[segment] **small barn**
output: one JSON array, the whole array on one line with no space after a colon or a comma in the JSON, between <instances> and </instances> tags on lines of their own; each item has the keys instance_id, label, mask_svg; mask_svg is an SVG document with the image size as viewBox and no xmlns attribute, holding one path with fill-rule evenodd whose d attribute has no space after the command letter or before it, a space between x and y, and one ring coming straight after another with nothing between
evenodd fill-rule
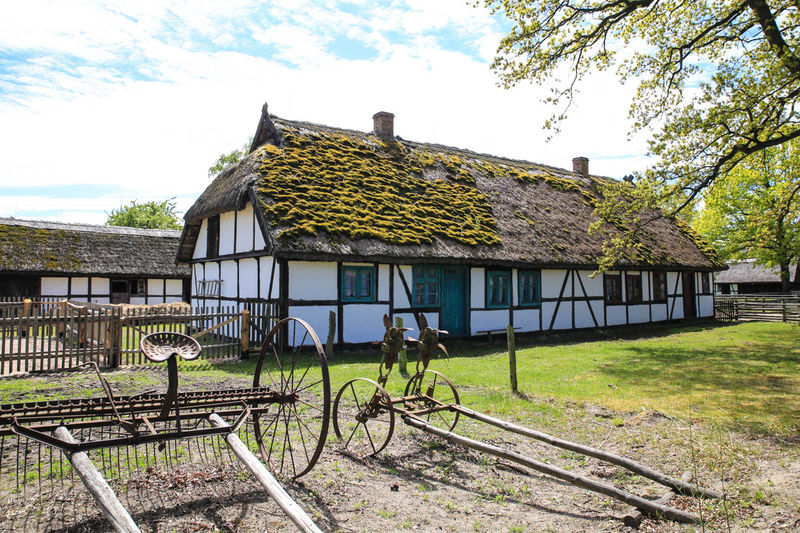
<instances>
[{"instance_id":1,"label":"small barn","mask_svg":"<svg viewBox=\"0 0 800 533\"><path fill-rule=\"evenodd\" d=\"M780 271L778 266L770 267L756 264L755 260L750 259L739 261L728 262L728 270L716 274L714 282L716 293L725 295L778 293L782 292L781 285ZM800 290L800 268L796 263L789 266L790 290L795 291Z\"/></svg>"},{"instance_id":2,"label":"small barn","mask_svg":"<svg viewBox=\"0 0 800 533\"><path fill-rule=\"evenodd\" d=\"M66 299L104 303L152 304L188 301L191 275L188 264L176 265L175 258L181 232L169 230L152 230L122 227L21 220L12 218L0 218L0 297L20 297Z\"/></svg>"},{"instance_id":3,"label":"small barn","mask_svg":"<svg viewBox=\"0 0 800 533\"><path fill-rule=\"evenodd\" d=\"M382 111L373 117L375 131L368 133L282 119L269 115L265 104L249 156L221 173L187 212L177 260L192 263L193 306L271 304L278 315L304 317L323 338L328 332L329 312L336 313L336 342L348 344L370 342L383 337L382 315L399 316L412 325L416 312L424 312L429 322L458 336L475 336L511 324L521 332L542 332L657 322L713 315L712 272L725 268L713 251L685 226L675 220L659 217L639 235L640 243L612 270L594 277L604 238L587 233L602 186L612 180L591 175L587 158L575 158L572 171L444 146L408 141L394 135L394 115Z\"/></svg>"}]
</instances>

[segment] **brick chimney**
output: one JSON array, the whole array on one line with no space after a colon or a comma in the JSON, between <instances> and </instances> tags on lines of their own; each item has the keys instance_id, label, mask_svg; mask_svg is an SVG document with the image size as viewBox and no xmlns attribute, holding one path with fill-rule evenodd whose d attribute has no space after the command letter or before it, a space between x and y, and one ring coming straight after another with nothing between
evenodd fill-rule
<instances>
[{"instance_id":1,"label":"brick chimney","mask_svg":"<svg viewBox=\"0 0 800 533\"><path fill-rule=\"evenodd\" d=\"M589 159L585 157L580 156L572 159L573 167L574 172L588 178L589 176Z\"/></svg>"},{"instance_id":2,"label":"brick chimney","mask_svg":"<svg viewBox=\"0 0 800 533\"><path fill-rule=\"evenodd\" d=\"M393 130L394 114L389 112L381 111L373 115L374 127L374 135L382 137L393 137L394 135Z\"/></svg>"}]
</instances>

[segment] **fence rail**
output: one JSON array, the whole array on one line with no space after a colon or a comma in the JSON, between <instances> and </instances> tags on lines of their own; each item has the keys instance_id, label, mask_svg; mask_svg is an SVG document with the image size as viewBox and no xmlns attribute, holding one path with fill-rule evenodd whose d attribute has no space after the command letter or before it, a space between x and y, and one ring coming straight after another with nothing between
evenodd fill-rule
<instances>
[{"instance_id":1,"label":"fence rail","mask_svg":"<svg viewBox=\"0 0 800 533\"><path fill-rule=\"evenodd\" d=\"M742 320L759 321L776 321L800 323L800 297L793 295L716 295L715 300L715 317L720 320L727 321L738 321Z\"/></svg>"},{"instance_id":2,"label":"fence rail","mask_svg":"<svg viewBox=\"0 0 800 533\"><path fill-rule=\"evenodd\" d=\"M153 307L138 308L80 302L40 300L20 301L0 301L0 375L14 373L67 368L84 362L95 361L101 366L112 367L147 363L139 348L140 339L145 335L156 332L178 332L195 336L203 348L202 358L215 360L238 358L247 354L250 346L258 346L273 322L273 317L260 314L273 312L273 305L254 302L241 311L233 306L223 308Z\"/></svg>"}]
</instances>

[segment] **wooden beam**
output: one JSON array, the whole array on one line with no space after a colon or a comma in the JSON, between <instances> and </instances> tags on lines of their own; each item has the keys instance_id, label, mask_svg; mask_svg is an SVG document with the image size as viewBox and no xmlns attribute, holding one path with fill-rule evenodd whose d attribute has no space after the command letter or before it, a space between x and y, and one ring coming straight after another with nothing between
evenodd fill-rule
<instances>
[{"instance_id":1,"label":"wooden beam","mask_svg":"<svg viewBox=\"0 0 800 533\"><path fill-rule=\"evenodd\" d=\"M264 487L269 494L300 530L306 533L323 533L305 512L289 495L267 469L255 456L235 433L228 433L225 438L232 451ZM211 414L208 419L217 427L227 427L229 426L218 414Z\"/></svg>"},{"instance_id":2,"label":"wooden beam","mask_svg":"<svg viewBox=\"0 0 800 533\"><path fill-rule=\"evenodd\" d=\"M118 499L109 485L88 457L86 452L77 452L69 455L70 462L116 532L124 533L141 533L141 531ZM78 442L65 426L59 426L54 433L57 438L69 443L74 443Z\"/></svg>"}]
</instances>

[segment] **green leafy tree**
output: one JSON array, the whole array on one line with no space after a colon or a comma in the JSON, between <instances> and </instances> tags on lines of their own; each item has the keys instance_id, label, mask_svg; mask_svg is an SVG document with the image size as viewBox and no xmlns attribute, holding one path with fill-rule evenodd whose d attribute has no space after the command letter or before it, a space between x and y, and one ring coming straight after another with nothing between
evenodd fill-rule
<instances>
[{"instance_id":1,"label":"green leafy tree","mask_svg":"<svg viewBox=\"0 0 800 533\"><path fill-rule=\"evenodd\" d=\"M635 131L656 131L649 147L658 162L645 174L637 176L637 187L623 187L604 202L604 212L618 219L631 204L640 207L638 223L647 223L652 208L664 208L669 216L691 205L704 190L730 173L749 156L800 137L800 54L800 6L793 0L483 0L495 12L502 11L515 25L501 41L493 66L506 88L526 80L548 85L553 91L547 100L556 107L546 126L557 129L560 121L565 118L582 79L592 71L614 69L622 81L638 80L638 89L629 109ZM614 247L615 254L633 243L629 237ZM636 232L636 223L630 223L628 233Z\"/></svg>"},{"instance_id":2,"label":"green leafy tree","mask_svg":"<svg viewBox=\"0 0 800 533\"><path fill-rule=\"evenodd\" d=\"M800 175L800 143L795 142L769 149L742 162L725 180L714 184L706 193L704 206L694 228L709 239L722 256L728 259L755 259L758 264L780 267L782 291L788 292L790 279L789 265L800 256Z\"/></svg>"},{"instance_id":3,"label":"green leafy tree","mask_svg":"<svg viewBox=\"0 0 800 533\"><path fill-rule=\"evenodd\" d=\"M112 210L107 219L106 225L132 227L150 229L182 229L183 223L176 211L176 205L173 198L161 202L153 201L140 203L136 200L131 201L130 204L121 206L117 209Z\"/></svg>"},{"instance_id":4,"label":"green leafy tree","mask_svg":"<svg viewBox=\"0 0 800 533\"><path fill-rule=\"evenodd\" d=\"M249 153L252 142L252 136L248 141L239 148L223 154L218 157L216 161L208 170L208 176L212 179L216 177L227 167L244 159Z\"/></svg>"}]
</instances>

